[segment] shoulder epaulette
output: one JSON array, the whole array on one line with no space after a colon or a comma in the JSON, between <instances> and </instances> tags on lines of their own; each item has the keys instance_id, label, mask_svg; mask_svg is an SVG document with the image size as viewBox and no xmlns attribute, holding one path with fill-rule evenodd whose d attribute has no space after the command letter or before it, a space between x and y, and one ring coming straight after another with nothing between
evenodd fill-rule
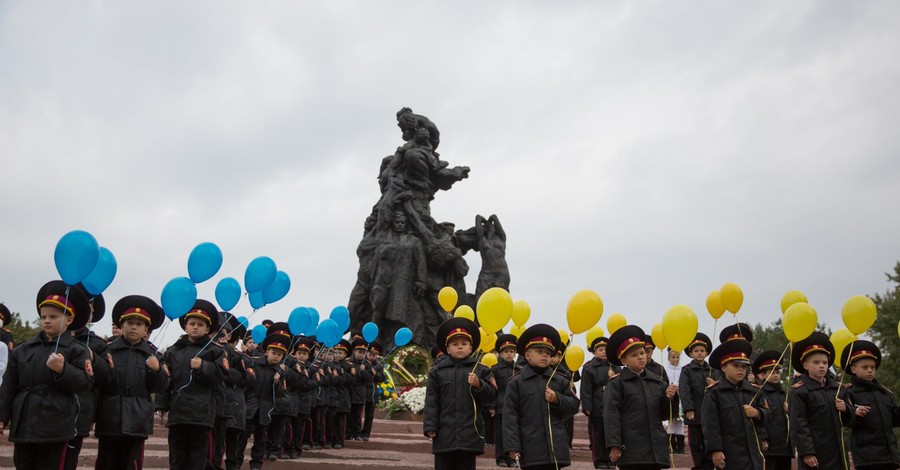
<instances>
[{"instance_id":1,"label":"shoulder epaulette","mask_svg":"<svg viewBox=\"0 0 900 470\"><path fill-rule=\"evenodd\" d=\"M714 381L706 387L706 390L708 390L715 386L720 382L718 381Z\"/></svg>"},{"instance_id":2,"label":"shoulder epaulette","mask_svg":"<svg viewBox=\"0 0 900 470\"><path fill-rule=\"evenodd\" d=\"M751 383L752 386L758 389L760 389L764 386L761 384Z\"/></svg>"},{"instance_id":3,"label":"shoulder epaulette","mask_svg":"<svg viewBox=\"0 0 900 470\"><path fill-rule=\"evenodd\" d=\"M801 387L805 384L801 381L798 382L792 385L791 389L796 389Z\"/></svg>"},{"instance_id":4,"label":"shoulder epaulette","mask_svg":"<svg viewBox=\"0 0 900 470\"><path fill-rule=\"evenodd\" d=\"M851 388L852 386L852 384L850 383L845 383L847 384L843 384L843 387L847 389Z\"/></svg>"},{"instance_id":5,"label":"shoulder epaulette","mask_svg":"<svg viewBox=\"0 0 900 470\"><path fill-rule=\"evenodd\" d=\"M621 373L617 373L615 374L609 378L610 381L615 379L619 377L620 377Z\"/></svg>"}]
</instances>

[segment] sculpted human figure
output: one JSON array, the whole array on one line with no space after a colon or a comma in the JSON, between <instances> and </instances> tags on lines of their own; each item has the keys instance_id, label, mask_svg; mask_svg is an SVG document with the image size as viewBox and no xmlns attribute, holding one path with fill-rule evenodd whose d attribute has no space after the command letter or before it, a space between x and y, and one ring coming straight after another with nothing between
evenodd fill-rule
<instances>
[{"instance_id":1,"label":"sculpted human figure","mask_svg":"<svg viewBox=\"0 0 900 470\"><path fill-rule=\"evenodd\" d=\"M506 244L506 235L496 215L492 215L486 220L479 214L476 218L475 227L478 239L478 250L481 254L482 264L476 287L476 298L479 298L484 291L492 287L500 287L508 290L510 283L509 271L505 256Z\"/></svg>"}]
</instances>

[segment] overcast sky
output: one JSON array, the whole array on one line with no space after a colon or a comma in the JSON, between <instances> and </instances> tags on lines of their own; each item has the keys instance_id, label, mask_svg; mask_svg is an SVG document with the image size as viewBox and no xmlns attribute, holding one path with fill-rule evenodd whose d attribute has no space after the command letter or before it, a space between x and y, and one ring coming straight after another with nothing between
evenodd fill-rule
<instances>
[{"instance_id":1,"label":"overcast sky","mask_svg":"<svg viewBox=\"0 0 900 470\"><path fill-rule=\"evenodd\" d=\"M729 280L742 286L746 299L739 320L768 323L780 317L779 299L788 289L801 289L831 328L841 328L840 308L851 295L884 292L889 286L884 275L900 258L900 218L895 216L900 188L900 60L900 3L886 1L698 2L0 2L0 301L35 320L34 295L44 282L57 276L52 253L59 236L75 228L89 231L118 257L119 274L105 294L109 306L127 293L158 298L165 282L187 273L187 255L198 242L213 241L224 251L224 267L214 279L199 286L201 297L212 299L215 282L227 275L243 280L244 268L253 257L268 255L293 278L287 298L260 311L250 320L283 319L297 305L315 306L323 314L347 300L358 266L355 251L366 215L380 195L376 179L381 159L403 143L393 115L405 105L433 120L441 130L440 156L451 164L471 166L471 176L432 202L433 217L469 228L477 215L498 214L506 230L512 294L532 306L532 320L565 326L565 307L573 292L588 287L603 296L606 318L616 311L649 330L673 304L691 305L709 334L713 326L704 304L707 294ZM471 252L469 285L473 291L481 260ZM108 319L94 327L101 335L110 332ZM177 324L161 343L176 339ZM250 315L246 301L235 312Z\"/></svg>"}]
</instances>

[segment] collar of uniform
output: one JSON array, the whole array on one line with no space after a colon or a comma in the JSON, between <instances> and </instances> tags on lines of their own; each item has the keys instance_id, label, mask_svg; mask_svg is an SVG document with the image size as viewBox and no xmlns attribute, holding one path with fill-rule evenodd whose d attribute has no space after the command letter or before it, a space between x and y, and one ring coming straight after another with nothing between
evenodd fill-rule
<instances>
[{"instance_id":1,"label":"collar of uniform","mask_svg":"<svg viewBox=\"0 0 900 470\"><path fill-rule=\"evenodd\" d=\"M805 385L808 389L829 388L837 388L837 383L831 379L826 375L825 380L823 384L816 380L812 378L807 374L802 374L801 379Z\"/></svg>"},{"instance_id":2,"label":"collar of uniform","mask_svg":"<svg viewBox=\"0 0 900 470\"><path fill-rule=\"evenodd\" d=\"M620 380L628 380L639 379L643 376L646 376L645 371L646 373L646 368L642 371L640 375L634 372L627 367L623 366L620 372Z\"/></svg>"},{"instance_id":3,"label":"collar of uniform","mask_svg":"<svg viewBox=\"0 0 900 470\"><path fill-rule=\"evenodd\" d=\"M877 381L877 379L870 381L864 380L854 375L850 377L850 382L855 389L861 389L859 388L870 390L882 390L883 388Z\"/></svg>"},{"instance_id":4,"label":"collar of uniform","mask_svg":"<svg viewBox=\"0 0 900 470\"><path fill-rule=\"evenodd\" d=\"M553 368L548 366L543 372L539 374L537 370L530 365L527 365L521 369L520 375L522 375L523 380L538 376L548 377L549 378L553 372Z\"/></svg>"},{"instance_id":5,"label":"collar of uniform","mask_svg":"<svg viewBox=\"0 0 900 470\"><path fill-rule=\"evenodd\" d=\"M64 331L61 335L59 339L59 346L68 346L73 343L75 339L68 331ZM41 341L46 342L56 342L55 338L52 340L48 340L48 338L44 332L40 331L38 335Z\"/></svg>"},{"instance_id":6,"label":"collar of uniform","mask_svg":"<svg viewBox=\"0 0 900 470\"><path fill-rule=\"evenodd\" d=\"M743 380L737 385L733 384L724 377L716 384L715 388L718 388L726 390L740 390L749 392L755 394L756 390L747 380Z\"/></svg>"},{"instance_id":7,"label":"collar of uniform","mask_svg":"<svg viewBox=\"0 0 900 470\"><path fill-rule=\"evenodd\" d=\"M133 347L121 336L114 339L109 345L109 349L112 350L129 349ZM143 340L135 346L134 349L140 350L154 356L155 353L146 340Z\"/></svg>"},{"instance_id":8,"label":"collar of uniform","mask_svg":"<svg viewBox=\"0 0 900 470\"><path fill-rule=\"evenodd\" d=\"M586 365L588 366L597 367L610 365L611 364L607 361L602 361L596 358L594 358Z\"/></svg>"},{"instance_id":9,"label":"collar of uniform","mask_svg":"<svg viewBox=\"0 0 900 470\"><path fill-rule=\"evenodd\" d=\"M446 360L439 361L437 367L442 368L449 367L461 364L467 365L471 365L475 362L474 355L470 355L465 358L459 361L455 361L447 356L450 359Z\"/></svg>"}]
</instances>

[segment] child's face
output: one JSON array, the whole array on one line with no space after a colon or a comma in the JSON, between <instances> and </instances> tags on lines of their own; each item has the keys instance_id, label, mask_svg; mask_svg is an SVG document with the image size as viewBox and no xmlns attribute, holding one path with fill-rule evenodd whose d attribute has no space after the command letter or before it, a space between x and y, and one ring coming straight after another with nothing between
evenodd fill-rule
<instances>
[{"instance_id":1,"label":"child's face","mask_svg":"<svg viewBox=\"0 0 900 470\"><path fill-rule=\"evenodd\" d=\"M652 360L652 356L655 350L655 347L648 345L646 347L645 345L646 353L646 354L649 359L647 360Z\"/></svg>"},{"instance_id":2,"label":"child's face","mask_svg":"<svg viewBox=\"0 0 900 470\"><path fill-rule=\"evenodd\" d=\"M599 345L593 350L594 357L602 361L606 361L607 359L607 351L605 345Z\"/></svg>"},{"instance_id":3,"label":"child's face","mask_svg":"<svg viewBox=\"0 0 900 470\"><path fill-rule=\"evenodd\" d=\"M209 334L209 324L201 319L192 317L188 319L185 325L185 331L191 340L198 340Z\"/></svg>"},{"instance_id":4,"label":"child's face","mask_svg":"<svg viewBox=\"0 0 900 470\"><path fill-rule=\"evenodd\" d=\"M530 347L525 352L525 360L532 366L538 368L545 368L550 366L552 355L549 349L541 347Z\"/></svg>"},{"instance_id":5,"label":"child's face","mask_svg":"<svg viewBox=\"0 0 900 470\"><path fill-rule=\"evenodd\" d=\"M295 359L301 362L305 362L308 360L309 356L309 351L308 351L304 349L298 349L295 353L294 358L295 356Z\"/></svg>"},{"instance_id":6,"label":"child's face","mask_svg":"<svg viewBox=\"0 0 900 470\"><path fill-rule=\"evenodd\" d=\"M355 349L354 352L354 357L357 361L361 361L364 357L366 353L366 349Z\"/></svg>"},{"instance_id":7,"label":"child's face","mask_svg":"<svg viewBox=\"0 0 900 470\"><path fill-rule=\"evenodd\" d=\"M803 367L811 378L821 381L826 376L828 368L828 356L823 353L813 353L805 358L803 361Z\"/></svg>"},{"instance_id":8,"label":"child's face","mask_svg":"<svg viewBox=\"0 0 900 470\"><path fill-rule=\"evenodd\" d=\"M472 343L466 338L462 337L458 337L452 339L447 346L447 351L451 358L458 360L464 359L470 355L472 351Z\"/></svg>"},{"instance_id":9,"label":"child's face","mask_svg":"<svg viewBox=\"0 0 900 470\"><path fill-rule=\"evenodd\" d=\"M144 321L137 318L127 318L122 324L122 335L127 342L131 344L136 344L144 338L148 332L148 324Z\"/></svg>"},{"instance_id":10,"label":"child's face","mask_svg":"<svg viewBox=\"0 0 900 470\"><path fill-rule=\"evenodd\" d=\"M329 352L325 353L325 359L330 362L333 362L335 358L335 355L333 351L327 351Z\"/></svg>"},{"instance_id":11,"label":"child's face","mask_svg":"<svg viewBox=\"0 0 900 470\"><path fill-rule=\"evenodd\" d=\"M59 335L65 331L72 322L74 318L65 314L61 309L48 305L46 305L40 308L41 327L42 331L49 337L54 337Z\"/></svg>"},{"instance_id":12,"label":"child's face","mask_svg":"<svg viewBox=\"0 0 900 470\"><path fill-rule=\"evenodd\" d=\"M734 384L740 383L746 376L747 372L747 365L742 363L732 362L728 362L722 367L722 371L728 381Z\"/></svg>"},{"instance_id":13,"label":"child's face","mask_svg":"<svg viewBox=\"0 0 900 470\"><path fill-rule=\"evenodd\" d=\"M778 366L773 368L766 371L760 371L758 378L764 380L768 383L778 384L781 380L782 367Z\"/></svg>"},{"instance_id":14,"label":"child's face","mask_svg":"<svg viewBox=\"0 0 900 470\"><path fill-rule=\"evenodd\" d=\"M550 366L555 367L559 364L562 358L562 351L558 351L551 355L550 360Z\"/></svg>"},{"instance_id":15,"label":"child's face","mask_svg":"<svg viewBox=\"0 0 900 470\"><path fill-rule=\"evenodd\" d=\"M374 351L370 350L366 353L366 359L371 362L373 362L377 360L377 355Z\"/></svg>"},{"instance_id":16,"label":"child's face","mask_svg":"<svg viewBox=\"0 0 900 470\"><path fill-rule=\"evenodd\" d=\"M708 353L705 346L695 346L691 351L690 355L693 360L700 362L704 361L706 358Z\"/></svg>"},{"instance_id":17,"label":"child's face","mask_svg":"<svg viewBox=\"0 0 900 470\"><path fill-rule=\"evenodd\" d=\"M256 345L254 341L252 339L248 339L244 341L244 348L245 352L252 351L256 349Z\"/></svg>"},{"instance_id":18,"label":"child's face","mask_svg":"<svg viewBox=\"0 0 900 470\"><path fill-rule=\"evenodd\" d=\"M645 368L648 360L646 348L634 347L626 353L622 360L623 364L631 370L631 371L639 373Z\"/></svg>"},{"instance_id":19,"label":"child's face","mask_svg":"<svg viewBox=\"0 0 900 470\"><path fill-rule=\"evenodd\" d=\"M515 349L511 347L508 347L503 349L500 353L500 357L503 361L508 363L513 361L515 357L516 353Z\"/></svg>"},{"instance_id":20,"label":"child's face","mask_svg":"<svg viewBox=\"0 0 900 470\"><path fill-rule=\"evenodd\" d=\"M670 364L677 367L680 361L680 352L676 351L672 350L674 351L669 351L668 356L668 360Z\"/></svg>"},{"instance_id":21,"label":"child's face","mask_svg":"<svg viewBox=\"0 0 900 470\"><path fill-rule=\"evenodd\" d=\"M266 356L268 364L273 365L280 363L284 357L284 351L274 348L269 348L266 352Z\"/></svg>"},{"instance_id":22,"label":"child's face","mask_svg":"<svg viewBox=\"0 0 900 470\"><path fill-rule=\"evenodd\" d=\"M339 350L335 350L334 355L335 353L335 360L339 362L342 361L346 358L346 352L341 349L337 349Z\"/></svg>"},{"instance_id":23,"label":"child's face","mask_svg":"<svg viewBox=\"0 0 900 470\"><path fill-rule=\"evenodd\" d=\"M862 380L871 381L876 378L876 363L874 359L868 358L864 358L853 362L849 371Z\"/></svg>"}]
</instances>

